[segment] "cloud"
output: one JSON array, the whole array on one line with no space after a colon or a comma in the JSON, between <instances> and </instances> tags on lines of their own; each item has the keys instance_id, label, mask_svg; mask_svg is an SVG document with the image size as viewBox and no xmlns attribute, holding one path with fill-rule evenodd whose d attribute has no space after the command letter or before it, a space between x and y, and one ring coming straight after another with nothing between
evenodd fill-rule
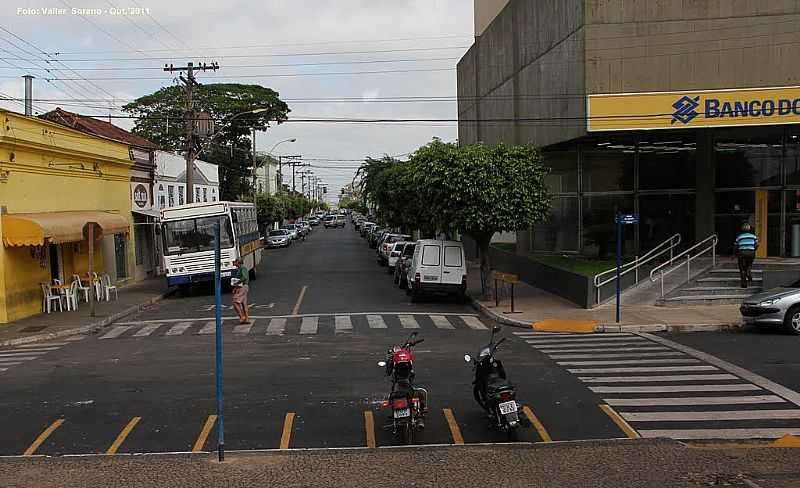
<instances>
[{"instance_id":1,"label":"cloud","mask_svg":"<svg viewBox=\"0 0 800 488\"><path fill-rule=\"evenodd\" d=\"M217 61L221 67L219 73L199 75L201 82L221 81L260 84L277 90L283 99L354 98L355 102L289 102L293 117L456 118L456 102L398 103L375 102L378 97L456 95L455 60L364 63L368 61L413 60L424 58L459 58L471 43L472 1L466 0L293 0L202 2L183 0L164 1L66 0L69 5L82 8L145 7L150 13L126 18L106 14L88 17L96 26L75 15L47 16L17 16L17 7L42 8L41 0L23 0L0 7L0 24L32 44L34 48L0 31L0 46L24 59L13 59L0 50L0 56L19 66L53 68L36 49L58 54L70 68L107 68L103 71L79 71L86 78L127 77L165 77L157 80L94 80L104 91L85 81L62 82L75 98L108 98L107 92L126 100L150 93L172 82L159 68L166 62ZM288 122L257 135L257 148L265 151L284 138L297 138L296 144L280 146L279 151L324 158L358 159L371 155L408 153L436 136L451 141L457 137L456 125L324 124ZM341 186L351 181L354 171L322 166L357 166L355 162L314 162L314 171L328 182L329 195L337 195ZM42 77L75 77L74 73L63 70L56 72L35 71L34 98L69 98ZM0 91L16 96L22 95L22 71L0 61L0 78ZM448 71L339 75L318 75L324 73L421 69L452 68ZM460 47L451 49L332 55L319 53L437 48ZM68 110L104 114L103 103L83 103L92 107L63 106ZM280 64L335 63L312 66L273 66ZM4 107L21 110L19 105L0 103ZM133 124L117 120L126 129ZM56 0L50 6L64 6ZM77 60L103 58L89 62ZM229 48L258 45L263 47Z\"/></svg>"}]
</instances>

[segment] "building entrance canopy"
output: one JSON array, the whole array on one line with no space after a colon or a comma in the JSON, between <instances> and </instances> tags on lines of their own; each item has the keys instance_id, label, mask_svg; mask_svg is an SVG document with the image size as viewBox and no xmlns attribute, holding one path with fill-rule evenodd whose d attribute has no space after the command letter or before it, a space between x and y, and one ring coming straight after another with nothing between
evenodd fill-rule
<instances>
[{"instance_id":1,"label":"building entrance canopy","mask_svg":"<svg viewBox=\"0 0 800 488\"><path fill-rule=\"evenodd\" d=\"M99 211L64 211L58 212L7 214L2 216L2 222L3 242L6 247L19 246L41 246L47 242L53 244L72 242L78 242L84 240L83 228L88 222L96 222L106 235L128 232L129 224L125 218L118 214Z\"/></svg>"}]
</instances>

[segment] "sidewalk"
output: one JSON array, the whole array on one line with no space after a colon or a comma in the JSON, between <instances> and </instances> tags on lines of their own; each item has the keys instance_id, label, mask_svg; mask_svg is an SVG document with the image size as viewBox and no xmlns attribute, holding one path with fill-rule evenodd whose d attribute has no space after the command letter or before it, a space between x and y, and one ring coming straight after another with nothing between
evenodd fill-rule
<instances>
[{"instance_id":1,"label":"sidewalk","mask_svg":"<svg viewBox=\"0 0 800 488\"><path fill-rule=\"evenodd\" d=\"M741 318L737 305L662 307L651 305L641 305L623 304L620 324L615 323L615 305L613 301L590 310L586 310L563 298L521 282L515 285L515 311L522 312L510 314L510 299L502 294L499 307L495 307L495 301L485 301L473 300L473 305L482 313L501 323L545 331L584 332L640 331L649 332L665 330L680 331L718 330L740 326ZM476 299L480 294L480 270L471 264L468 275L468 293Z\"/></svg>"},{"instance_id":2,"label":"sidewalk","mask_svg":"<svg viewBox=\"0 0 800 488\"><path fill-rule=\"evenodd\" d=\"M137 312L159 301L170 292L162 276L123 286L118 289L119 299L108 302L97 302L95 317L89 317L89 306L86 302L80 301L78 311L43 313L7 324L0 324L0 347L41 341L83 333L90 333L124 317Z\"/></svg>"}]
</instances>

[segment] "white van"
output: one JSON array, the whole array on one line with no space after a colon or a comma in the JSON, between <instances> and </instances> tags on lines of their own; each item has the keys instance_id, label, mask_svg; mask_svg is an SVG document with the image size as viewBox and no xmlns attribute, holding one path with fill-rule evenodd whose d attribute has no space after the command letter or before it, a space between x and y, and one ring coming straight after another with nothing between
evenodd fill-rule
<instances>
[{"instance_id":1,"label":"white van","mask_svg":"<svg viewBox=\"0 0 800 488\"><path fill-rule=\"evenodd\" d=\"M449 294L464 297L466 290L467 271L463 245L460 241L431 240L423 239L416 242L413 258L407 274L408 292L414 302L423 294Z\"/></svg>"}]
</instances>

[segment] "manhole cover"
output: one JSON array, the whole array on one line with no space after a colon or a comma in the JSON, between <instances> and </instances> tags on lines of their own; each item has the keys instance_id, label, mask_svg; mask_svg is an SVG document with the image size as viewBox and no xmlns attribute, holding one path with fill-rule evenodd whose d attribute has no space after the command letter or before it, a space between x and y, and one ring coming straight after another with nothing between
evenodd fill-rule
<instances>
[{"instance_id":1,"label":"manhole cover","mask_svg":"<svg viewBox=\"0 0 800 488\"><path fill-rule=\"evenodd\" d=\"M38 332L43 330L48 326L29 326L20 330L20 332L25 333L29 333Z\"/></svg>"}]
</instances>

